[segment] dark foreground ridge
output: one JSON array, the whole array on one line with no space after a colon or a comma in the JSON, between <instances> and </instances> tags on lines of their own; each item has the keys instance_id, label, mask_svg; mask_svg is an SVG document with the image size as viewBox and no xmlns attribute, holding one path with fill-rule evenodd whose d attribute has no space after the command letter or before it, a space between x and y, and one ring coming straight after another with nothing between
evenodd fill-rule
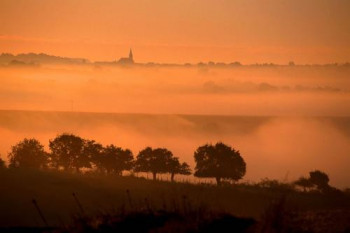
<instances>
[{"instance_id":1,"label":"dark foreground ridge","mask_svg":"<svg viewBox=\"0 0 350 233\"><path fill-rule=\"evenodd\" d=\"M131 176L113 176L107 175L67 173L63 172L19 169L7 169L0 172L0 207L0 232L157 232L302 232L347 232L350 228L350 197L348 193L323 193L314 191L305 192L289 189L286 185L266 181L256 184L224 184L220 186L204 184L195 184L148 180ZM38 206L34 205L33 198Z\"/></svg>"}]
</instances>

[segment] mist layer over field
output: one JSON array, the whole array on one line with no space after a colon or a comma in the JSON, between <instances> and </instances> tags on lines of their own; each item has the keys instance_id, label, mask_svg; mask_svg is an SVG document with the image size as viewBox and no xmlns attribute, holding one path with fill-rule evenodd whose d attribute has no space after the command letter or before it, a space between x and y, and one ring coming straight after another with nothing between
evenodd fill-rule
<instances>
[{"instance_id":1,"label":"mist layer over field","mask_svg":"<svg viewBox=\"0 0 350 233\"><path fill-rule=\"evenodd\" d=\"M240 151L247 164L247 173L244 180L258 181L262 178L267 177L290 181L315 169L323 170L330 175L331 184L340 187L350 186L350 176L348 172L350 161L350 69L345 67L240 67L228 69L188 68L139 68L123 68L88 66L55 67L34 68L0 68L0 109L6 109L0 112L1 155L4 159L11 146L25 137L36 137L47 147L48 141L60 133L69 132L107 144L111 143L131 149L135 155L146 146L165 147L171 150L184 161L194 167L193 152L199 146L209 142L222 141L233 146ZM4 111L10 109L31 111ZM120 112L118 114L104 112Z\"/></svg>"},{"instance_id":2,"label":"mist layer over field","mask_svg":"<svg viewBox=\"0 0 350 233\"><path fill-rule=\"evenodd\" d=\"M47 68L6 68L0 69L0 109L71 111L141 113L157 113L227 115L320 115L350 115L350 67L307 67L303 66L293 67L240 67L228 69L188 68L166 68L162 67L150 68L119 68L95 66L63 66Z\"/></svg>"}]
</instances>

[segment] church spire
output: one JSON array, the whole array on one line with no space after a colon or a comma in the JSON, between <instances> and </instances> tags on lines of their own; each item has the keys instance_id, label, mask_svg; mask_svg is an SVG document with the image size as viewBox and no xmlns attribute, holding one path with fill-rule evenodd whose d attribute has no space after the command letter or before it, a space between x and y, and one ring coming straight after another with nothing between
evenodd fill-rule
<instances>
[{"instance_id":1,"label":"church spire","mask_svg":"<svg viewBox=\"0 0 350 233\"><path fill-rule=\"evenodd\" d=\"M133 60L133 53L131 48L130 47L129 58L132 62Z\"/></svg>"}]
</instances>

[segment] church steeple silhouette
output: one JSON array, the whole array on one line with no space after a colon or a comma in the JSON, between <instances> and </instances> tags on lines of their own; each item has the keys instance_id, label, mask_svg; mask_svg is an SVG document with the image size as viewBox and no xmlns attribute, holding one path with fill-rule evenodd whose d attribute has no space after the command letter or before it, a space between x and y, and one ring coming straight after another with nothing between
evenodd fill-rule
<instances>
[{"instance_id":1,"label":"church steeple silhouette","mask_svg":"<svg viewBox=\"0 0 350 233\"><path fill-rule=\"evenodd\" d=\"M131 48L130 47L129 58L132 62L133 60L133 53Z\"/></svg>"},{"instance_id":2,"label":"church steeple silhouette","mask_svg":"<svg viewBox=\"0 0 350 233\"><path fill-rule=\"evenodd\" d=\"M130 47L129 55L128 57L124 57L120 58L118 62L116 63L123 65L130 65L134 64L134 61L132 49Z\"/></svg>"}]
</instances>

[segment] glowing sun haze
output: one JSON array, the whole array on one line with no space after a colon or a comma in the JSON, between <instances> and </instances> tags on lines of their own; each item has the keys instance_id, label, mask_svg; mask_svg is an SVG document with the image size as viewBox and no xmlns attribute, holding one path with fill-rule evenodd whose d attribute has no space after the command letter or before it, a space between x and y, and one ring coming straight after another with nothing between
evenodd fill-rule
<instances>
[{"instance_id":1,"label":"glowing sun haze","mask_svg":"<svg viewBox=\"0 0 350 233\"><path fill-rule=\"evenodd\" d=\"M301 63L317 63L344 62L350 60L350 0L288 0L284 1L272 0L263 1L257 0L173 0L169 1L159 0L55 0L0 0L0 51L12 53L40 52L62 56L83 57L93 60L114 60L125 54L131 46L137 52L136 60L142 62L152 61L159 62L195 62L212 60L225 62L238 61L245 63L266 62L285 63L291 60Z\"/></svg>"}]
</instances>

